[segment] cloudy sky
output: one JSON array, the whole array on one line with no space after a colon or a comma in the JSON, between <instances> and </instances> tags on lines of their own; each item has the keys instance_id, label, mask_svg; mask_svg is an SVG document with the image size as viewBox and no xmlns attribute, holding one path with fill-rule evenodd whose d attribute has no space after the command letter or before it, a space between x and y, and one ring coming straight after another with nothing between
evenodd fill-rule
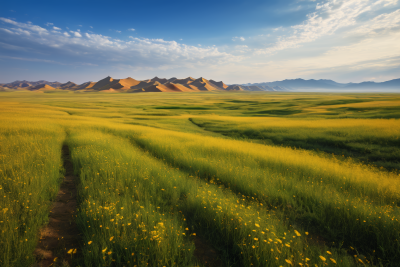
<instances>
[{"instance_id":1,"label":"cloudy sky","mask_svg":"<svg viewBox=\"0 0 400 267\"><path fill-rule=\"evenodd\" d=\"M298 78L311 79L332 79L338 82L384 81L400 77L400 4L398 0L319 0L239 1L234 0L204 1L191 0L179 1L83 1L14 1L3 1L0 5L0 83L24 79L34 81L42 79L53 81L82 83L89 80L96 81L109 75L115 78L132 77L139 80L154 77L203 77L210 79L222 80L226 83L254 83Z\"/></svg>"}]
</instances>

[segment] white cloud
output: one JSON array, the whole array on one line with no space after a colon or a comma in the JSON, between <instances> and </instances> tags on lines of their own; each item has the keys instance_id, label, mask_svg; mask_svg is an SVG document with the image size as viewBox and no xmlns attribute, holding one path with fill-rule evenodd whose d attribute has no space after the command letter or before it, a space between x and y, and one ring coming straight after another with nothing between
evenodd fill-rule
<instances>
[{"instance_id":1,"label":"white cloud","mask_svg":"<svg viewBox=\"0 0 400 267\"><path fill-rule=\"evenodd\" d=\"M340 29L353 26L357 26L357 19L360 15L370 11L378 9L384 6L396 4L397 0L329 0L322 4L317 3L315 12L308 14L307 19L302 24L296 25L291 27L291 35L287 37L281 36L275 44L271 47L257 50L255 54L271 54L284 49L298 47L302 44L314 41L324 36L332 35Z\"/></svg>"},{"instance_id":2,"label":"white cloud","mask_svg":"<svg viewBox=\"0 0 400 267\"><path fill-rule=\"evenodd\" d=\"M246 45L236 45L235 48L234 52L235 51L237 53L246 53L252 50Z\"/></svg>"},{"instance_id":3,"label":"white cloud","mask_svg":"<svg viewBox=\"0 0 400 267\"><path fill-rule=\"evenodd\" d=\"M10 34L14 34L14 32L8 29L2 28L0 28L0 30L2 30Z\"/></svg>"},{"instance_id":4,"label":"white cloud","mask_svg":"<svg viewBox=\"0 0 400 267\"><path fill-rule=\"evenodd\" d=\"M45 29L39 26L30 24L31 23L25 24L27 23L20 23L6 18L0 17L0 20L7 23L11 24L20 28L26 29L26 30L38 33L39 34L47 35L48 33L49 32Z\"/></svg>"},{"instance_id":5,"label":"white cloud","mask_svg":"<svg viewBox=\"0 0 400 267\"><path fill-rule=\"evenodd\" d=\"M116 31L117 33L121 33L121 31L117 30Z\"/></svg>"},{"instance_id":6,"label":"white cloud","mask_svg":"<svg viewBox=\"0 0 400 267\"><path fill-rule=\"evenodd\" d=\"M400 27L400 9L397 10L391 13L387 13L379 15L372 19L364 23L364 24L349 32L348 35L352 35L356 34L361 35L374 35L380 32L384 31L388 31L394 28Z\"/></svg>"},{"instance_id":7,"label":"white cloud","mask_svg":"<svg viewBox=\"0 0 400 267\"><path fill-rule=\"evenodd\" d=\"M245 41L245 38L243 37L236 37L238 36L234 37L233 36L232 41L238 41L236 40Z\"/></svg>"},{"instance_id":8,"label":"white cloud","mask_svg":"<svg viewBox=\"0 0 400 267\"><path fill-rule=\"evenodd\" d=\"M53 29L56 30L61 30L61 28L54 26Z\"/></svg>"},{"instance_id":9,"label":"white cloud","mask_svg":"<svg viewBox=\"0 0 400 267\"><path fill-rule=\"evenodd\" d=\"M51 26L55 24L47 22L45 25L47 26Z\"/></svg>"},{"instance_id":10,"label":"white cloud","mask_svg":"<svg viewBox=\"0 0 400 267\"><path fill-rule=\"evenodd\" d=\"M77 31L70 31L74 36L79 38L83 36Z\"/></svg>"},{"instance_id":11,"label":"white cloud","mask_svg":"<svg viewBox=\"0 0 400 267\"><path fill-rule=\"evenodd\" d=\"M128 31L135 31L135 29L133 28L129 28Z\"/></svg>"},{"instance_id":12,"label":"white cloud","mask_svg":"<svg viewBox=\"0 0 400 267\"><path fill-rule=\"evenodd\" d=\"M92 25L91 27L90 25L89 27L93 29Z\"/></svg>"},{"instance_id":13,"label":"white cloud","mask_svg":"<svg viewBox=\"0 0 400 267\"><path fill-rule=\"evenodd\" d=\"M49 60L54 58L58 55L68 61L72 60L75 56L78 60L83 60L91 64L99 65L106 64L110 66L119 66L128 65L145 69L151 68L156 69L162 68L163 70L180 67L195 68L198 66L203 66L224 64L228 62L236 62L241 61L243 57L219 51L217 47L203 47L187 45L173 41L169 41L162 39L157 39L139 38L130 36L127 42L119 39L93 33L74 31L66 31L62 33L55 31L48 31L37 26L25 24L11 20L0 18L4 22L8 23L11 27L4 27L3 32L17 36L17 32L21 35L11 45L17 44L28 47L32 51L36 51L40 54L45 54L52 55ZM30 35L22 34L22 31L16 29L27 31ZM44 31L48 35L43 35Z\"/></svg>"}]
</instances>

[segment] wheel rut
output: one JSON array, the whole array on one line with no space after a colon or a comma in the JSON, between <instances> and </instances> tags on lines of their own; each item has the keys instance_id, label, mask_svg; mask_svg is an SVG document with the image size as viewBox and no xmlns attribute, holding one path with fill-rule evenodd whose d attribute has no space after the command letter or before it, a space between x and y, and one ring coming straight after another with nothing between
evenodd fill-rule
<instances>
[{"instance_id":1,"label":"wheel rut","mask_svg":"<svg viewBox=\"0 0 400 267\"><path fill-rule=\"evenodd\" d=\"M75 215L77 207L77 184L78 178L74 176L73 167L68 146L64 144L62 148L62 154L63 162L66 173L55 200L51 207L48 224L41 229L39 233L40 238L34 253L37 259L37 266L45 267L50 266L56 266L61 265L66 266L71 265L72 261L78 258L79 252L79 246L80 234L75 221L76 216Z\"/></svg>"}]
</instances>

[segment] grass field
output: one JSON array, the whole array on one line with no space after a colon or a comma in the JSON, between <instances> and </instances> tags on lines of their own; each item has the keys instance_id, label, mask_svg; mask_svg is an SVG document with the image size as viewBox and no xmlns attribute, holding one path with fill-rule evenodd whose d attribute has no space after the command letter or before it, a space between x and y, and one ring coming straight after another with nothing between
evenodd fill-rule
<instances>
[{"instance_id":1,"label":"grass field","mask_svg":"<svg viewBox=\"0 0 400 267\"><path fill-rule=\"evenodd\" d=\"M156 93L136 94L0 92L0 99L0 262L0 266L33 266L37 260L33 253L39 238L38 232L47 221L50 205L58 191L64 172L61 148L64 144L69 147L75 174L78 178L78 206L76 220L81 235L80 242L68 262L73 266L369 266L397 266L400 261L400 194L400 122L400 95L392 94L210 93ZM211 263L202 250L212 250L214 259ZM54 267L68 264L54 262Z\"/></svg>"}]
</instances>

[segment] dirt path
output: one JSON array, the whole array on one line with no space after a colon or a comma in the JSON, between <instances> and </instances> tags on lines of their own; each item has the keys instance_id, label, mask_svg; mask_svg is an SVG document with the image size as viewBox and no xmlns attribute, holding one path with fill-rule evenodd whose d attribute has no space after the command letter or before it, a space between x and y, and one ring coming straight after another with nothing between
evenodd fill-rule
<instances>
[{"instance_id":1,"label":"dirt path","mask_svg":"<svg viewBox=\"0 0 400 267\"><path fill-rule=\"evenodd\" d=\"M194 240L195 246L194 256L206 267L218 267L225 266L227 265L223 263L218 254L209 243L205 240L197 236L196 236Z\"/></svg>"},{"instance_id":2,"label":"dirt path","mask_svg":"<svg viewBox=\"0 0 400 267\"><path fill-rule=\"evenodd\" d=\"M70 152L68 146L64 145L62 148L62 155L66 172L65 176L55 200L52 205L49 217L49 223L40 230L40 239L34 253L38 261L38 265L43 267L60 265L67 266L71 264L72 257L76 259L79 253L78 247L80 236L75 220L75 213L77 206L76 198L77 192L76 184L77 179L73 174L73 167L70 158ZM75 254L73 253L69 254L67 253L71 250L77 249Z\"/></svg>"}]
</instances>

